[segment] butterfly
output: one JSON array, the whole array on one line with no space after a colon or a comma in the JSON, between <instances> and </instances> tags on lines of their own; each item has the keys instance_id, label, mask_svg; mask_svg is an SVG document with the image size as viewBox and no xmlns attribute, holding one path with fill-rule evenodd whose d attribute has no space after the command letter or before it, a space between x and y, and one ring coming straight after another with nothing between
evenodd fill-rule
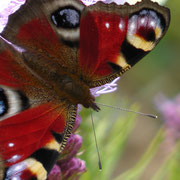
<instances>
[{"instance_id":1,"label":"butterfly","mask_svg":"<svg viewBox=\"0 0 180 180\"><path fill-rule=\"evenodd\" d=\"M169 9L161 6L149 0L144 0L134 5L130 5L127 3L123 5L118 5L114 3L107 4L100 2L90 6L86 6L79 0L27 0L25 4L20 7L20 9L10 16L7 24L1 34L0 43L0 136L0 173L1 179L11 179L26 180L30 179L45 180L65 146L68 139L72 131L76 117L78 104L82 105L86 108L91 108L96 111L100 110L96 103L94 98L90 91L91 88L101 86L111 81L120 76L128 70L153 49L165 34L168 28L170 20L170 13Z\"/></svg>"}]
</instances>

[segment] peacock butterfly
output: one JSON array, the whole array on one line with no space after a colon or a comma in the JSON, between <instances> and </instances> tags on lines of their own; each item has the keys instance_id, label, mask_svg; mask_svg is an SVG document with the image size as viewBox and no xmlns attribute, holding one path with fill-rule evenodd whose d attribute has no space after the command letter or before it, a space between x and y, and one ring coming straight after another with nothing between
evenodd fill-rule
<instances>
[{"instance_id":1,"label":"peacock butterfly","mask_svg":"<svg viewBox=\"0 0 180 180\"><path fill-rule=\"evenodd\" d=\"M27 0L25 4L16 12L10 16L7 25L1 34L0 43L0 102L1 106L0 113L0 156L1 179L12 179L25 180L32 179L45 180L56 161L59 155L64 148L73 128L77 109L77 104L81 104L85 107L99 111L99 107L95 104L95 99L90 92L90 88L100 86L112 81L127 71L143 57L151 51L165 34L168 28L170 19L170 13L168 9L148 0L144 0L134 5L125 4L123 5L118 5L114 3L107 4L100 2L87 7L79 0Z\"/></svg>"}]
</instances>

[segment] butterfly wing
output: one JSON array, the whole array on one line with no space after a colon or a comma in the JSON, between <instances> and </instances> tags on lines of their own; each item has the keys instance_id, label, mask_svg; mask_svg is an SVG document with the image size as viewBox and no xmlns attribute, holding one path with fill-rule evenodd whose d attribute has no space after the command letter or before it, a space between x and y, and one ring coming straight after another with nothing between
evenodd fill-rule
<instances>
[{"instance_id":1,"label":"butterfly wing","mask_svg":"<svg viewBox=\"0 0 180 180\"><path fill-rule=\"evenodd\" d=\"M30 0L23 4L19 10L9 17L8 23L1 35L6 39L12 43L17 45L24 49L32 52L41 53L43 52L45 56L51 59L55 64L65 68L69 71L73 71L74 72L77 67L77 52L78 48L79 32L80 14L84 7L84 6L80 1L76 0L70 1L40 0L35 1ZM71 18L76 18L74 24L70 22L63 25L64 18L68 18L69 15L74 16ZM58 9L62 14L60 18L62 18L62 22L58 22ZM66 10L68 11L66 14Z\"/></svg>"},{"instance_id":2,"label":"butterfly wing","mask_svg":"<svg viewBox=\"0 0 180 180\"><path fill-rule=\"evenodd\" d=\"M54 164L58 157L60 152L64 147L70 132L65 130L67 129L71 131L76 115L76 106L72 107L68 104L53 96L53 92L49 91L44 83L42 82L29 71L24 63L22 53L18 51L12 44L10 44L5 40L1 38L0 41L0 113L0 153L1 165L7 169L3 172L6 178L11 179L16 178L25 179L29 179L33 177L40 177L40 179L46 179L48 173Z\"/></svg>"},{"instance_id":3,"label":"butterfly wing","mask_svg":"<svg viewBox=\"0 0 180 180\"><path fill-rule=\"evenodd\" d=\"M114 3L106 4L99 2L86 8L79 0L68 1L42 0L35 1L28 1L15 15L11 16L8 25L2 33L2 36L10 41L27 49L38 51L45 51L59 67L64 67L66 71L71 72L75 74L91 87L99 86L111 81L115 78L121 75L129 69L153 49L164 35L169 27L170 15L169 9L168 9L148 0L144 0L133 6L128 4L122 5L118 5ZM26 11L26 17L22 14ZM52 47L48 45L52 43Z\"/></svg>"},{"instance_id":4,"label":"butterfly wing","mask_svg":"<svg viewBox=\"0 0 180 180\"><path fill-rule=\"evenodd\" d=\"M0 138L1 150L1 157L5 162L7 167L5 173L5 177L11 179L16 178L25 179L29 179L35 177L38 179L46 179L49 172L58 158L60 150L64 148L65 141L62 136L65 136L67 139L69 135L66 131L64 135L66 120L67 121L71 116L71 125L72 123L72 118L71 114L73 111L76 112L76 109L69 108L67 111L62 108L56 108L48 104L43 105L36 108L29 109L7 119L0 124L0 129L3 134Z\"/></svg>"},{"instance_id":5,"label":"butterfly wing","mask_svg":"<svg viewBox=\"0 0 180 180\"><path fill-rule=\"evenodd\" d=\"M131 7L129 4L119 6L114 3L106 4L100 2L83 10L80 27L80 59L79 59L81 68L87 81L89 81L90 87L95 87L104 84L121 75L135 65L138 61L152 50L164 35L169 27L170 15L169 9L161 6L148 0L144 0Z\"/></svg>"},{"instance_id":6,"label":"butterfly wing","mask_svg":"<svg viewBox=\"0 0 180 180\"><path fill-rule=\"evenodd\" d=\"M60 109L50 109L53 107L48 104L31 109L30 109L20 113L17 115L7 119L0 124L0 129L3 134L0 138L1 150L1 156L4 161L6 166L5 177L11 179L16 178L25 179L29 179L35 177L38 179L46 179L48 174L56 161L59 155L60 149L64 148L62 143L65 143L63 136L67 138L67 134L64 134L65 128L65 122L68 118L72 112L70 107L68 112L64 110ZM32 114L32 116L29 115Z\"/></svg>"}]
</instances>

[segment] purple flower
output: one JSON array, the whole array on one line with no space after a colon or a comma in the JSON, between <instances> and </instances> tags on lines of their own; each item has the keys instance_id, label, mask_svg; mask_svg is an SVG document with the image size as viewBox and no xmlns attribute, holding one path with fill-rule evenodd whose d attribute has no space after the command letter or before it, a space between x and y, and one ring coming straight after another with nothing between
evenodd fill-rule
<instances>
[{"instance_id":1,"label":"purple flower","mask_svg":"<svg viewBox=\"0 0 180 180\"><path fill-rule=\"evenodd\" d=\"M61 168L63 176L63 179L68 179L68 178L76 180L77 179L81 176L80 175L86 171L85 166L85 162L77 158L71 158L70 160L65 163L61 164L61 162L59 165Z\"/></svg>"},{"instance_id":2,"label":"purple flower","mask_svg":"<svg viewBox=\"0 0 180 180\"><path fill-rule=\"evenodd\" d=\"M105 3L110 3L114 2L119 5L121 5L127 2L130 4L134 4L143 0L81 0L82 2L88 6L89 5L94 4L99 1L103 1ZM164 4L165 4L167 0L154 0L152 1L158 2L158 3L163 5Z\"/></svg>"},{"instance_id":3,"label":"purple flower","mask_svg":"<svg viewBox=\"0 0 180 180\"><path fill-rule=\"evenodd\" d=\"M72 179L78 179L82 173L86 172L85 163L83 160L76 158L76 156L81 147L82 143L82 137L76 134L77 135L72 134L68 140L67 144L65 148L61 154L60 158L57 162L56 164L51 171L48 177L48 180L55 180L56 177L58 177L58 180L71 178Z\"/></svg>"},{"instance_id":4,"label":"purple flower","mask_svg":"<svg viewBox=\"0 0 180 180\"><path fill-rule=\"evenodd\" d=\"M102 94L105 94L113 92L117 90L117 81L121 78L119 77L113 80L113 81L102 86L91 89L91 92L93 96L97 97Z\"/></svg>"},{"instance_id":5,"label":"purple flower","mask_svg":"<svg viewBox=\"0 0 180 180\"><path fill-rule=\"evenodd\" d=\"M67 161L65 162L67 163L62 163L58 162L58 165L55 165L50 173L48 177L48 180L63 180L67 179L78 180L81 174L85 172L86 171L85 166L85 162L80 159L76 158L72 158Z\"/></svg>"},{"instance_id":6,"label":"purple flower","mask_svg":"<svg viewBox=\"0 0 180 180\"><path fill-rule=\"evenodd\" d=\"M180 94L173 99L169 99L163 95L160 95L156 98L155 103L158 109L162 115L163 120L165 124L166 131L167 137L169 141L171 144L176 142L176 140L180 138Z\"/></svg>"},{"instance_id":7,"label":"purple flower","mask_svg":"<svg viewBox=\"0 0 180 180\"><path fill-rule=\"evenodd\" d=\"M58 162L58 165L55 165L50 173L48 177L48 180L63 180L67 179L78 180L81 174L85 172L86 171L85 166L85 162L77 158L72 158L68 160L67 159L66 163L62 163Z\"/></svg>"},{"instance_id":8,"label":"purple flower","mask_svg":"<svg viewBox=\"0 0 180 180\"><path fill-rule=\"evenodd\" d=\"M24 4L25 0L7 0L3 1L0 1L0 32L2 31L8 20L8 16L13 13L23 4Z\"/></svg>"},{"instance_id":9,"label":"purple flower","mask_svg":"<svg viewBox=\"0 0 180 180\"><path fill-rule=\"evenodd\" d=\"M61 155L61 157L59 161L60 163L64 163L68 160L76 156L76 155L81 147L82 143L82 138L81 136L76 134L77 135L72 134L69 138L66 146Z\"/></svg>"},{"instance_id":10,"label":"purple flower","mask_svg":"<svg viewBox=\"0 0 180 180\"><path fill-rule=\"evenodd\" d=\"M62 175L60 167L57 165L55 165L51 171L48 177L48 180L62 180Z\"/></svg>"},{"instance_id":11,"label":"purple flower","mask_svg":"<svg viewBox=\"0 0 180 180\"><path fill-rule=\"evenodd\" d=\"M85 166L85 162L80 159L76 158L75 157L81 147L82 143L82 139L81 136L77 135L71 135L71 136L68 140L68 142L64 150L61 155L61 156L56 165L52 170L49 176L48 180L53 180L54 176L60 175L58 176L62 178L63 179L67 179L69 178L74 179L78 179L82 173L84 173L86 170Z\"/></svg>"},{"instance_id":12,"label":"purple flower","mask_svg":"<svg viewBox=\"0 0 180 180\"><path fill-rule=\"evenodd\" d=\"M75 132L80 125L81 123L81 118L79 114L77 114L76 121L75 119L75 124L73 128L73 132ZM78 109L78 113L80 110L78 107Z\"/></svg>"}]
</instances>

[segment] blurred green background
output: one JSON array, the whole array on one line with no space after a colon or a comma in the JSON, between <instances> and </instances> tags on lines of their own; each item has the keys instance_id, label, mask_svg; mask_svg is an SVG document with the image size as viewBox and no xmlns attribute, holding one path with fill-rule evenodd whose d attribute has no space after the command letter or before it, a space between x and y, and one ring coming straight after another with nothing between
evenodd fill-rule
<instances>
[{"instance_id":1,"label":"blurred green background","mask_svg":"<svg viewBox=\"0 0 180 180\"><path fill-rule=\"evenodd\" d=\"M180 0L169 0L166 5L171 11L171 22L170 27L166 35L152 52L148 55L135 66L129 72L125 73L118 83L118 90L113 93L100 96L97 100L102 103L110 105L116 105L122 107L134 109L143 112L152 113L160 116L158 119L152 119L145 117L133 115L133 114L112 109L101 107L102 110L98 113L93 113L102 161L103 170L99 173L97 155L95 147L94 140L89 111L85 110L81 111L82 119L82 123L79 131L83 138L83 146L81 150L85 152L80 157L86 161L87 171L81 178L86 180L91 179L101 179L105 180L114 179L121 179L125 180L130 179L135 180L133 179L151 180L153 177L162 166L167 155L166 146L161 143L161 135L156 135L163 126L163 121L155 106L153 101L159 93L164 93L168 98L172 98L178 94L180 89L180 24ZM120 177L119 175L125 173L129 170L135 167L146 151L154 138L160 145L155 155L153 153L154 149L147 156L148 159L152 154L153 158L143 170L140 175L135 178L135 176L124 176ZM180 179L180 175L170 178L163 176L163 179L177 180ZM132 171L137 174L137 171Z\"/></svg>"}]
</instances>

